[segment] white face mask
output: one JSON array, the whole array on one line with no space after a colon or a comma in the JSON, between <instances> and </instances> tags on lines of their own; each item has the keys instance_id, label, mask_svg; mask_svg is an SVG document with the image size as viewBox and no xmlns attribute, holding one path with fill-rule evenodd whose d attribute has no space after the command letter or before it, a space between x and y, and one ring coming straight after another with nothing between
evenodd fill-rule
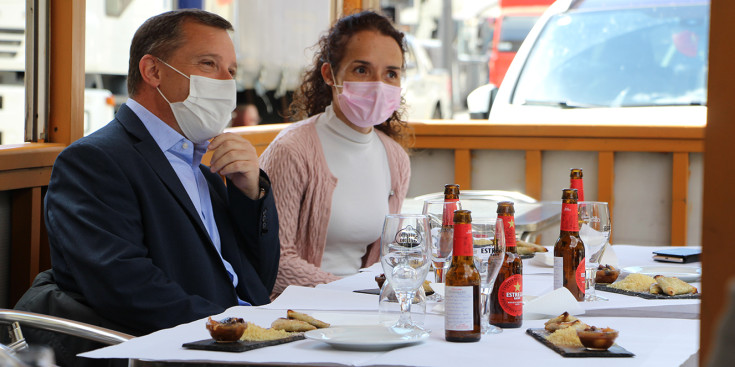
<instances>
[{"instance_id":1,"label":"white face mask","mask_svg":"<svg viewBox=\"0 0 735 367\"><path fill-rule=\"evenodd\" d=\"M157 59L183 76L190 80L189 95L184 101L171 103L157 87L157 89L163 98L168 102L177 121L185 137L196 144L200 144L220 134L232 119L232 112L236 106L236 84L234 79L222 80L196 75L187 76L162 60Z\"/></svg>"}]
</instances>

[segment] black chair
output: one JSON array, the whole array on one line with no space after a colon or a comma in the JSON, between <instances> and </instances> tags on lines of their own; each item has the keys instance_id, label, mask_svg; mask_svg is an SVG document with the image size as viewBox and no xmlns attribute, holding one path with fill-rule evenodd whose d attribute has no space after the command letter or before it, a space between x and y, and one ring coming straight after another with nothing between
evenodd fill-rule
<instances>
[{"instance_id":1,"label":"black chair","mask_svg":"<svg viewBox=\"0 0 735 367\"><path fill-rule=\"evenodd\" d=\"M56 284L52 270L46 270L36 277L31 287L21 298L12 310L0 309L0 323L10 323L17 322L23 327L22 331L28 343L48 346L53 349L57 364L61 366L82 366L87 367L127 365L127 361L117 360L100 360L77 357L77 354L122 342L137 336L135 332L102 317L86 303L82 296L62 290Z\"/></svg>"},{"instance_id":2,"label":"black chair","mask_svg":"<svg viewBox=\"0 0 735 367\"><path fill-rule=\"evenodd\" d=\"M9 345L0 344L0 359L5 359L16 363L20 366L24 365L14 355L27 346L21 326L41 330L48 332L58 333L105 345L114 345L129 340L134 336L97 326L53 316L45 315L31 312L5 309L0 309L0 323L12 325L13 329L12 335L14 336Z\"/></svg>"}]
</instances>

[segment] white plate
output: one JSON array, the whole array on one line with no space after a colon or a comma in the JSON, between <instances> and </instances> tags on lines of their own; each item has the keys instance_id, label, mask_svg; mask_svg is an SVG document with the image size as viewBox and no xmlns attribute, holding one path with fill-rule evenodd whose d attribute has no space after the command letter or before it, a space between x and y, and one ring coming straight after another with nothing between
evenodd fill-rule
<instances>
[{"instance_id":1,"label":"white plate","mask_svg":"<svg viewBox=\"0 0 735 367\"><path fill-rule=\"evenodd\" d=\"M405 333L399 333L388 327L377 325L371 325L369 326L352 326L332 327L308 331L304 335L308 339L324 342L337 349L369 351L385 350L418 343L422 342L429 337L430 331L409 331Z\"/></svg>"},{"instance_id":2,"label":"white plate","mask_svg":"<svg viewBox=\"0 0 735 367\"><path fill-rule=\"evenodd\" d=\"M701 276L701 267L681 266L668 266L652 265L650 266L638 266L626 267L620 270L624 274L639 273L651 276L660 275L670 277L676 277L686 282L695 282L700 280Z\"/></svg>"}]
</instances>

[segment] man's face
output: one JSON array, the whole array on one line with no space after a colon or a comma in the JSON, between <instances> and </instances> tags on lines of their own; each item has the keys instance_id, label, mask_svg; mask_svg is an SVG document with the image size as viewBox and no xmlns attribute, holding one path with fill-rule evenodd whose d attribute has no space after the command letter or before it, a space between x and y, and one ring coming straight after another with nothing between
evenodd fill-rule
<instances>
[{"instance_id":1,"label":"man's face","mask_svg":"<svg viewBox=\"0 0 735 367\"><path fill-rule=\"evenodd\" d=\"M237 66L234 45L226 30L205 25L192 21L186 21L183 25L184 44L176 50L166 62L187 76L196 75L225 80L234 78ZM179 102L184 100L188 97L189 89L189 80L162 63L159 67L161 78L160 91L172 102Z\"/></svg>"}]
</instances>

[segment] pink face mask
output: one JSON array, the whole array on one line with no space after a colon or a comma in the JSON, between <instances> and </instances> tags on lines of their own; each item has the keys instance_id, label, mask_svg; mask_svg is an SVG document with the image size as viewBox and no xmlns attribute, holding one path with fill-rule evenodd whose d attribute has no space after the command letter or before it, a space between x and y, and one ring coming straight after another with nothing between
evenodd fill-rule
<instances>
[{"instance_id":1,"label":"pink face mask","mask_svg":"<svg viewBox=\"0 0 735 367\"><path fill-rule=\"evenodd\" d=\"M352 82L346 81L341 85L335 85L335 87L343 89L338 96L338 102L341 110L350 122L361 128L366 128L381 124L387 120L400 105L401 97L401 88L380 82Z\"/></svg>"}]
</instances>

